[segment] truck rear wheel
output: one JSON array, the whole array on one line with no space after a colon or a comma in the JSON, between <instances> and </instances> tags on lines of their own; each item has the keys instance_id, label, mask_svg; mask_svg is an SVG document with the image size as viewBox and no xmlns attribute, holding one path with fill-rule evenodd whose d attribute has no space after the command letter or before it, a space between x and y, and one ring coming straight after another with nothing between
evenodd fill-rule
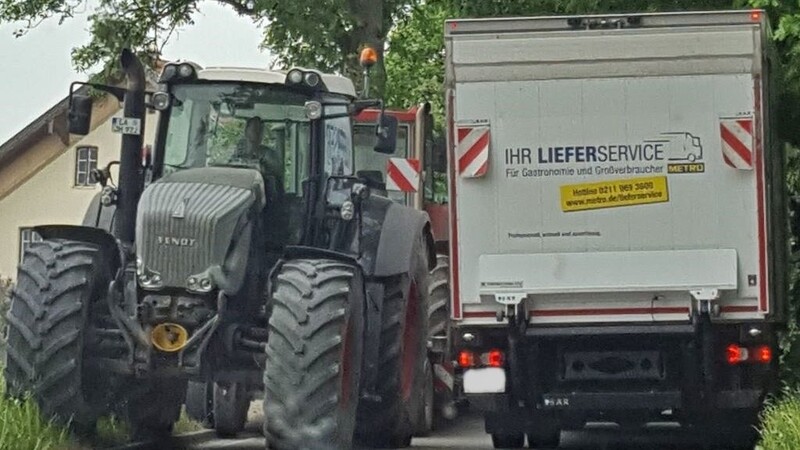
<instances>
[{"instance_id":1,"label":"truck rear wheel","mask_svg":"<svg viewBox=\"0 0 800 450\"><path fill-rule=\"evenodd\" d=\"M521 433L516 433L512 434L493 434L491 435L494 448L499 449L511 449L524 448L525 442L525 435Z\"/></svg>"},{"instance_id":2,"label":"truck rear wheel","mask_svg":"<svg viewBox=\"0 0 800 450\"><path fill-rule=\"evenodd\" d=\"M391 279L385 283L382 317L382 330L379 354L379 381L376 391L380 398L379 402L363 401L360 411L358 437L368 446L378 448L402 448L410 446L424 400L423 396L425 379L424 364L427 359L429 272L427 266L426 248L421 235L415 242L411 272Z\"/></svg>"},{"instance_id":3,"label":"truck rear wheel","mask_svg":"<svg viewBox=\"0 0 800 450\"><path fill-rule=\"evenodd\" d=\"M250 397L247 387L244 383L230 382L232 383L216 382L213 389L213 407L214 427L219 435L227 437L234 436L244 429L250 404Z\"/></svg>"},{"instance_id":4,"label":"truck rear wheel","mask_svg":"<svg viewBox=\"0 0 800 450\"><path fill-rule=\"evenodd\" d=\"M105 271L109 264L102 264L98 249L94 246L80 242L64 240L47 240L30 245L19 268L16 288L12 292L8 321L8 341L5 374L9 394L15 396L30 392L44 414L66 424L69 419L75 428L90 433L98 418L107 411L104 400L109 388L102 382L108 378L100 376L84 364L84 351L87 346L86 332L89 328L89 310L92 302L102 300L110 275Z\"/></svg>"},{"instance_id":5,"label":"truck rear wheel","mask_svg":"<svg viewBox=\"0 0 800 450\"><path fill-rule=\"evenodd\" d=\"M549 427L543 427L527 433L528 442L528 446L533 449L557 449L560 444L560 429Z\"/></svg>"},{"instance_id":6,"label":"truck rear wheel","mask_svg":"<svg viewBox=\"0 0 800 450\"><path fill-rule=\"evenodd\" d=\"M352 445L359 394L364 326L363 284L352 266L332 260L296 260L284 263L275 277L264 380L265 388L264 404L265 420L264 431L268 448L292 450L299 449L351 449Z\"/></svg>"}]
</instances>

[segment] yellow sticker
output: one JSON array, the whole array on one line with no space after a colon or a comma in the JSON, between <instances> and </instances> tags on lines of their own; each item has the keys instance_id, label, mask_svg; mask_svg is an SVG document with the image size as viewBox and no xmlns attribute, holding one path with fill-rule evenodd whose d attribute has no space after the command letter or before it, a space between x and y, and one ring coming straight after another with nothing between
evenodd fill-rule
<instances>
[{"instance_id":1,"label":"yellow sticker","mask_svg":"<svg viewBox=\"0 0 800 450\"><path fill-rule=\"evenodd\" d=\"M658 203L669 202L669 196L666 176L615 180L595 183L587 183L561 186L561 205L564 212L588 210L626 206Z\"/></svg>"}]
</instances>

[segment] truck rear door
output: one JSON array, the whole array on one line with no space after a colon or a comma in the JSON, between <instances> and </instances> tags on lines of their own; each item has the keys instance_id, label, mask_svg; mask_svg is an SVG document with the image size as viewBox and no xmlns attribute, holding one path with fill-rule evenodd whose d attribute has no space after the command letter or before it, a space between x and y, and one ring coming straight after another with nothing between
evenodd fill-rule
<instances>
[{"instance_id":1,"label":"truck rear door","mask_svg":"<svg viewBox=\"0 0 800 450\"><path fill-rule=\"evenodd\" d=\"M781 229L766 218L775 198L768 196L767 180L783 176L764 162L773 156L765 142L765 72L763 51L765 34L760 18L746 11L702 16L688 15L649 16L639 22L622 17L612 29L588 21L578 24L557 18L460 21L447 23L449 118L451 122L450 171L454 316L467 322L496 324L497 296L523 296L533 323L686 321L702 301L710 300L722 319L763 319L771 313L770 229Z\"/></svg>"}]
</instances>

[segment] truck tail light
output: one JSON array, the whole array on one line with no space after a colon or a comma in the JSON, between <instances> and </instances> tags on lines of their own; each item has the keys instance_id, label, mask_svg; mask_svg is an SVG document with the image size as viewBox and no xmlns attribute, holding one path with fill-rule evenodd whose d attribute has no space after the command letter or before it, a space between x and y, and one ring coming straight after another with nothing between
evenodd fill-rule
<instances>
[{"instance_id":1,"label":"truck tail light","mask_svg":"<svg viewBox=\"0 0 800 450\"><path fill-rule=\"evenodd\" d=\"M458 355L458 361L459 365L463 368L473 367L475 364L475 356L473 352L469 350L461 350Z\"/></svg>"},{"instance_id":2,"label":"truck tail light","mask_svg":"<svg viewBox=\"0 0 800 450\"><path fill-rule=\"evenodd\" d=\"M764 345L757 348L755 354L757 361L761 363L766 364L770 363L772 359L772 351L771 347L767 345Z\"/></svg>"},{"instance_id":3,"label":"truck tail light","mask_svg":"<svg viewBox=\"0 0 800 450\"><path fill-rule=\"evenodd\" d=\"M726 359L729 365L735 365L739 363L747 360L747 349L739 346L736 344L730 344L726 349Z\"/></svg>"},{"instance_id":4,"label":"truck tail light","mask_svg":"<svg viewBox=\"0 0 800 450\"><path fill-rule=\"evenodd\" d=\"M770 363L772 359L772 348L768 345L762 345L757 347L749 348L740 346L737 344L731 344L726 347L725 353L728 364L735 365L746 362L766 364Z\"/></svg>"},{"instance_id":5,"label":"truck tail light","mask_svg":"<svg viewBox=\"0 0 800 450\"><path fill-rule=\"evenodd\" d=\"M487 358L487 362L488 366L492 367L496 367L498 368L503 366L504 362L504 356L502 351L498 349L492 349L488 354Z\"/></svg>"}]
</instances>

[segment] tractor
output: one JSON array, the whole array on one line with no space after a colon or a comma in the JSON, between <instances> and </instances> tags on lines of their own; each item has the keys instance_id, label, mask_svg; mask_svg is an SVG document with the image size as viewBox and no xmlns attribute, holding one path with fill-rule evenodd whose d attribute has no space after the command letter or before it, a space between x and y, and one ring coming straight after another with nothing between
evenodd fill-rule
<instances>
[{"instance_id":1,"label":"tractor","mask_svg":"<svg viewBox=\"0 0 800 450\"><path fill-rule=\"evenodd\" d=\"M354 442L371 447L408 447L423 415L430 274L438 262L428 214L392 200L367 174L354 171L353 118L366 108L379 108L373 152L392 155L396 146L397 119L383 112L383 101L358 96L350 79L303 68L280 71L200 66L191 62L168 62L161 71L156 88L148 91L142 61L127 48L119 58L128 86L72 83L69 100L69 132L83 136L90 131L92 100L87 88L104 91L124 102L122 117L114 118L111 128L122 135L116 183L110 166L94 173L102 189L89 207L82 225L44 225L34 228L44 238L26 251L11 300L5 373L9 395L31 394L45 414L90 434L100 417L112 413L127 420L136 439L158 439L170 433L185 401L189 381L211 386L215 429L233 434L242 429L253 391L264 390L264 432L268 449L351 448ZM150 152L142 152L146 109L158 110L156 140ZM367 80L375 51L361 54Z\"/></svg>"},{"instance_id":2,"label":"tractor","mask_svg":"<svg viewBox=\"0 0 800 450\"><path fill-rule=\"evenodd\" d=\"M428 360L425 365L425 384L422 393L424 405L416 434L420 436L428 435L438 423L455 418L464 400L460 386L460 375L452 340L454 323L450 318L450 308L448 240L448 215L446 197L433 183L446 184L447 165L443 137L435 136L431 104L424 102L406 109L391 109L367 108L354 117L353 136L355 151L355 164L357 173L368 180L370 188L377 190L397 203L425 211L429 216L437 254L437 265L431 273L429 298ZM224 435L226 429L217 427L214 412L214 385L203 381L190 381L187 392L186 407L188 415L208 428L215 428ZM382 114L396 118L398 122L394 152L390 154L373 152L375 127ZM404 159L414 162L419 170L417 182L401 186L386 182L392 173L391 164ZM219 422L224 426L225 420Z\"/></svg>"}]
</instances>

